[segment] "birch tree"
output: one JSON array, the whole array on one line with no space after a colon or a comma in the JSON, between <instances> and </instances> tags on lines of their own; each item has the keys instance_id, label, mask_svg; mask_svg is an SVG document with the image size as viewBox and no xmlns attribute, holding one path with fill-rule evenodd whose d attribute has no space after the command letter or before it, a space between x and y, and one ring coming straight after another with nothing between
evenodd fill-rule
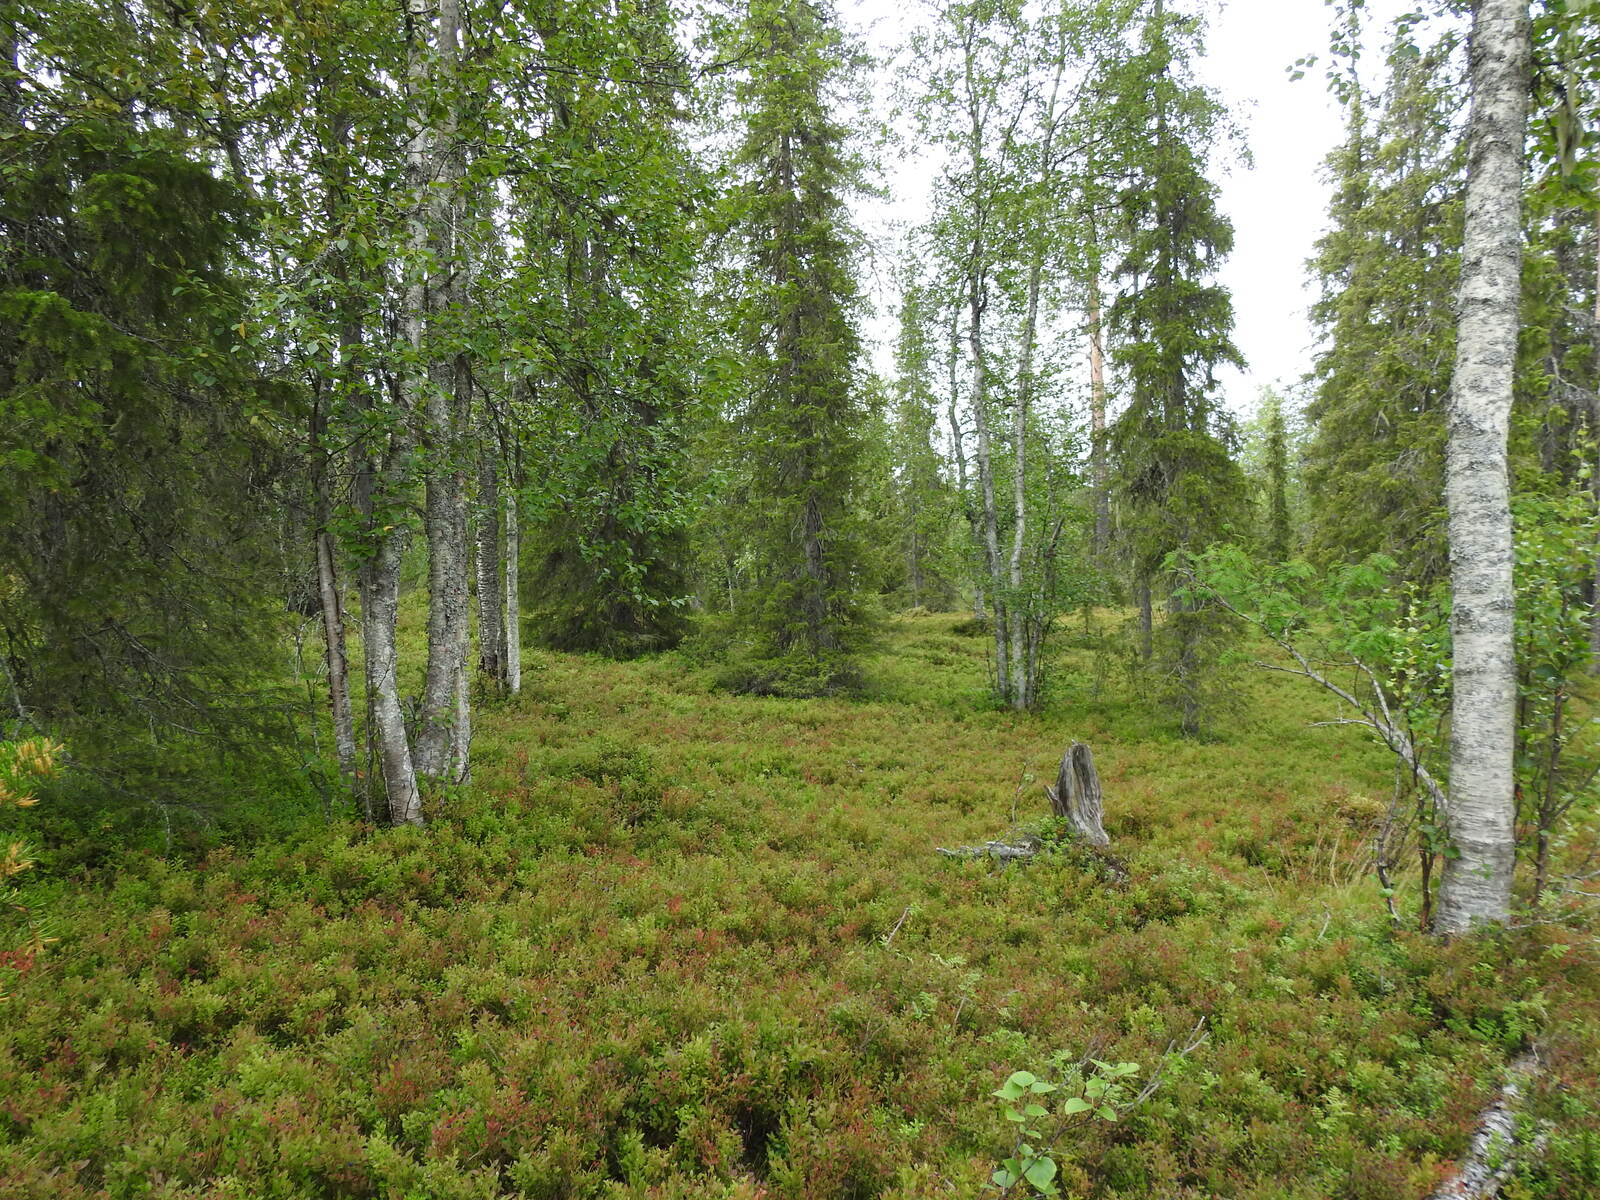
<instances>
[{"instance_id":1,"label":"birch tree","mask_svg":"<svg viewBox=\"0 0 1600 1200\"><path fill-rule=\"evenodd\" d=\"M1468 169L1456 361L1449 400L1446 493L1449 517L1453 681L1448 826L1450 846L1440 887L1436 929L1455 934L1481 923L1504 923L1509 917L1515 848L1514 752L1517 685L1514 656L1514 561L1507 450L1519 321L1522 195L1529 64L1529 17L1524 0L1481 0L1475 5L1469 53L1472 103L1468 127Z\"/></svg>"}]
</instances>

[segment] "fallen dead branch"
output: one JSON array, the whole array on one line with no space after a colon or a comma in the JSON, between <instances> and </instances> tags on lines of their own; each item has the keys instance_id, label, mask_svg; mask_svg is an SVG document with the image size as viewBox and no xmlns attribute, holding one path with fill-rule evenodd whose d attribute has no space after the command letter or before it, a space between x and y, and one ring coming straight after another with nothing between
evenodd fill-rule
<instances>
[{"instance_id":1,"label":"fallen dead branch","mask_svg":"<svg viewBox=\"0 0 1600 1200\"><path fill-rule=\"evenodd\" d=\"M1514 1172L1518 1155L1538 1154L1543 1144L1543 1136L1518 1138L1516 1111L1522 1088L1540 1070L1536 1052L1530 1051L1512 1062L1507 1069L1505 1082L1494 1102L1483 1113L1467 1156L1455 1173L1431 1194L1428 1200L1492 1200Z\"/></svg>"}]
</instances>

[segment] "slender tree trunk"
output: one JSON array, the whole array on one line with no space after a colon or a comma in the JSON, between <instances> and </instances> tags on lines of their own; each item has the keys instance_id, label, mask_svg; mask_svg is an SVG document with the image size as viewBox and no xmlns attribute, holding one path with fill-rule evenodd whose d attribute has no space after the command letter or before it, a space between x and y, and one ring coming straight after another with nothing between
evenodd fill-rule
<instances>
[{"instance_id":1,"label":"slender tree trunk","mask_svg":"<svg viewBox=\"0 0 1600 1200\"><path fill-rule=\"evenodd\" d=\"M498 446L480 430L478 450L479 460L479 480L475 545L479 625L479 671L494 690L501 690L506 683L504 630L502 618L505 596L502 581L500 552L501 538L502 506L499 493Z\"/></svg>"},{"instance_id":2,"label":"slender tree trunk","mask_svg":"<svg viewBox=\"0 0 1600 1200\"><path fill-rule=\"evenodd\" d=\"M1591 674L1600 674L1600 553L1596 553L1591 585L1592 610L1590 624ZM1591 354L1600 359L1600 212L1596 212L1595 225L1595 295L1590 336ZM1590 390L1590 439L1600 439L1600 378ZM1597 506L1600 506L1600 461L1590 463L1592 474L1591 481Z\"/></svg>"},{"instance_id":3,"label":"slender tree trunk","mask_svg":"<svg viewBox=\"0 0 1600 1200\"><path fill-rule=\"evenodd\" d=\"M1513 547L1508 488L1507 443L1519 320L1523 162L1529 67L1529 18L1524 0L1479 0L1475 8L1469 61L1473 96L1468 128L1468 169L1456 364L1450 395L1446 493L1449 517L1452 600L1453 687L1448 832L1453 853L1445 857L1434 928L1446 934L1509 919L1514 858L1514 723L1515 701Z\"/></svg>"},{"instance_id":4,"label":"slender tree trunk","mask_svg":"<svg viewBox=\"0 0 1600 1200\"><path fill-rule=\"evenodd\" d=\"M458 676L464 675L470 647L470 617L467 512L467 411L471 383L461 353L445 357L423 343L430 326L439 338L449 323L463 318L454 282L456 272L467 265L459 222L461 215L454 117L447 115L443 129L424 129L422 115L416 115L411 165L415 208L412 247L418 263L407 299L408 336L418 363L428 362L426 386L417 371L410 376L424 393L413 409L421 415L425 452L424 524L429 553L429 601L426 666L416 750L417 772L427 779L460 773L451 767L468 732L460 726ZM458 0L440 0L437 21L438 82L448 89L455 87L460 28ZM428 59L412 63L422 85L412 103L421 104L428 94Z\"/></svg>"},{"instance_id":5,"label":"slender tree trunk","mask_svg":"<svg viewBox=\"0 0 1600 1200\"><path fill-rule=\"evenodd\" d=\"M1091 407L1091 474L1093 486L1095 518L1093 544L1096 555L1103 556L1108 550L1110 538L1110 517L1108 475L1105 457L1106 425L1106 393L1102 305L1099 274L1095 272L1090 277L1088 291L1088 322Z\"/></svg>"},{"instance_id":6,"label":"slender tree trunk","mask_svg":"<svg viewBox=\"0 0 1600 1200\"><path fill-rule=\"evenodd\" d=\"M1043 266L1041 259L1036 255L1030 266L1025 313L1022 329L1017 399L1014 408L1013 435L1014 440L1013 535L1009 564L1010 606L1011 695L1007 699L1015 710L1026 710L1033 702L1033 678L1028 651L1027 605L1023 601L1023 565L1027 524L1026 457L1027 418L1031 406L1037 321Z\"/></svg>"},{"instance_id":7,"label":"slender tree trunk","mask_svg":"<svg viewBox=\"0 0 1600 1200\"><path fill-rule=\"evenodd\" d=\"M356 786L357 752L349 686L345 626L333 536L330 531L332 505L328 477L328 454L326 446L326 418L323 410L324 398L319 387L312 412L312 438L315 541L316 567L336 756L341 776L352 795Z\"/></svg>"},{"instance_id":8,"label":"slender tree trunk","mask_svg":"<svg viewBox=\"0 0 1600 1200\"><path fill-rule=\"evenodd\" d=\"M464 668L457 673L455 684L455 717L451 732L451 779L458 784L465 785L471 782L470 751L472 728L468 673Z\"/></svg>"},{"instance_id":9,"label":"slender tree trunk","mask_svg":"<svg viewBox=\"0 0 1600 1200\"><path fill-rule=\"evenodd\" d=\"M981 552L982 542L978 517L971 496L964 435L959 416L959 385L960 305L952 305L948 360L948 405L947 416L952 438L952 450L957 470L957 486L963 513L975 548ZM980 621L985 617L984 589L982 583L974 581L973 619Z\"/></svg>"},{"instance_id":10,"label":"slender tree trunk","mask_svg":"<svg viewBox=\"0 0 1600 1200\"><path fill-rule=\"evenodd\" d=\"M381 535L376 555L368 566L363 608L370 614L365 622L367 641L365 653L374 724L392 824L423 824L421 799L398 689L398 652L396 636L400 577L405 539L400 528Z\"/></svg>"},{"instance_id":11,"label":"slender tree trunk","mask_svg":"<svg viewBox=\"0 0 1600 1200\"><path fill-rule=\"evenodd\" d=\"M997 691L1003 701L1009 702L1011 695L1008 652L1009 629L1003 561L999 546L998 514L993 472L992 446L987 415L987 375L982 338L982 307L981 284L975 272L969 278L969 310L968 339L972 362L972 397L977 438L977 463L982 501L982 543L990 585L996 660Z\"/></svg>"},{"instance_id":12,"label":"slender tree trunk","mask_svg":"<svg viewBox=\"0 0 1600 1200\"><path fill-rule=\"evenodd\" d=\"M378 691L373 666L374 648L380 637L374 630L374 598L376 591L376 556L370 553L363 556L356 575L361 614L365 716L365 768L362 775L361 796L366 819L376 825L380 818L374 781L382 775L387 790L387 776L382 774L382 755L376 709ZM352 451L352 503L360 516L363 539L370 550L381 543L380 539L395 536L394 532L380 533L375 516L376 471L370 429L359 425L363 429ZM364 412L372 407L372 394L362 391L356 398L357 407Z\"/></svg>"},{"instance_id":13,"label":"slender tree trunk","mask_svg":"<svg viewBox=\"0 0 1600 1200\"><path fill-rule=\"evenodd\" d=\"M398 685L397 619L401 569L408 533L404 523L381 524L377 515L403 503L409 482L403 477L412 452L407 414L402 410L393 414L387 449L380 457L370 445L363 443L356 481L356 503L362 515L365 540L372 548L359 573L362 602L364 657L369 718L369 745L375 746L387 800L388 816L392 824L423 824L421 801ZM395 386L395 409L401 409L399 386ZM377 814L369 798L369 816L376 821Z\"/></svg>"},{"instance_id":14,"label":"slender tree trunk","mask_svg":"<svg viewBox=\"0 0 1600 1200\"><path fill-rule=\"evenodd\" d=\"M517 477L514 460L508 456L506 486L503 491L505 552L504 584L505 594L503 621L506 685L511 695L518 695L521 690L520 594L519 564L520 542Z\"/></svg>"},{"instance_id":15,"label":"slender tree trunk","mask_svg":"<svg viewBox=\"0 0 1600 1200\"><path fill-rule=\"evenodd\" d=\"M1151 585L1149 579L1141 579L1137 584L1140 626L1140 649L1143 660L1147 663L1153 658L1153 606Z\"/></svg>"}]
</instances>

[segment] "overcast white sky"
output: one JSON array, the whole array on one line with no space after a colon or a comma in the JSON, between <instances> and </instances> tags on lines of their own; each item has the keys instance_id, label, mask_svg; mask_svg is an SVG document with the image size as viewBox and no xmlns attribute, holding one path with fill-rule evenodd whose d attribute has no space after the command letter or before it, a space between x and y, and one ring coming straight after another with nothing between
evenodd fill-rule
<instances>
[{"instance_id":1,"label":"overcast white sky","mask_svg":"<svg viewBox=\"0 0 1600 1200\"><path fill-rule=\"evenodd\" d=\"M1250 364L1245 372L1229 369L1223 379L1223 399L1237 414L1249 413L1263 384L1294 383L1309 367L1312 336L1305 312L1312 301L1304 264L1326 222L1327 190L1322 177L1322 160L1343 134L1342 113L1325 86L1321 62L1300 81L1290 82L1287 68L1303 55L1316 54L1325 60L1332 11L1320 0L1208 0L1209 28L1201 77L1219 93L1243 131L1254 164L1214 163L1210 174L1221 186L1222 207L1235 224L1236 248L1219 275L1236 303L1236 341ZM882 239L894 222L916 223L925 212L927 168L912 159L883 164L891 203L864 207L861 218L870 236ZM841 16L884 58L917 19L916 0L841 0ZM1375 77L1390 20L1408 7L1399 0L1369 0L1363 76L1369 87ZM881 313L871 333L882 342L893 337L893 321ZM886 374L892 360L883 346L873 361ZM879 300L886 300L880 281L869 280Z\"/></svg>"}]
</instances>

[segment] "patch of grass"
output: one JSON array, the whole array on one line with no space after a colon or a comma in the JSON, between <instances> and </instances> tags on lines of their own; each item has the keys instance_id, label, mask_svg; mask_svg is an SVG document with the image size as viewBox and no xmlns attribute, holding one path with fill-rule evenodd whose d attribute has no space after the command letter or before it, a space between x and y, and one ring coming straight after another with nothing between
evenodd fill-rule
<instances>
[{"instance_id":1,"label":"patch of grass","mask_svg":"<svg viewBox=\"0 0 1600 1200\"><path fill-rule=\"evenodd\" d=\"M15 980L0 1039L0 1177L16 1197L884 1197L976 1196L1010 1142L989 1093L1011 1073L1063 1049L1152 1066L1203 1017L1210 1036L1126 1122L1098 1123L1062 1151L1064 1193L1082 1197L1421 1197L1465 1146L1503 1058L1536 1030L1584 1010L1554 1043L1571 1079L1594 1080L1600 1039L1592 945L1553 925L1453 946L1388 929L1374 882L1348 864L1367 796L1386 795L1391 763L1350 731L1307 728L1330 709L1291 680L1249 676L1216 742L1183 741L1133 693L1070 683L1096 677L1092 638L1057 649L1058 689L1045 713L1021 717L986 704L983 641L959 635L960 615L911 615L891 621L860 696L800 700L720 692L687 651L626 662L541 654L527 694L479 711L474 788L436 802L428 829L379 831L341 822L185 862L127 854L91 887L53 887L53 952ZM938 857L934 846L979 842L1047 812L1040 787L1073 737L1094 746L1123 880L1069 845L1011 868ZM1541 1101L1568 1110L1555 1164L1520 1181L1524 1197L1580 1196L1595 1162L1593 1089Z\"/></svg>"}]
</instances>

